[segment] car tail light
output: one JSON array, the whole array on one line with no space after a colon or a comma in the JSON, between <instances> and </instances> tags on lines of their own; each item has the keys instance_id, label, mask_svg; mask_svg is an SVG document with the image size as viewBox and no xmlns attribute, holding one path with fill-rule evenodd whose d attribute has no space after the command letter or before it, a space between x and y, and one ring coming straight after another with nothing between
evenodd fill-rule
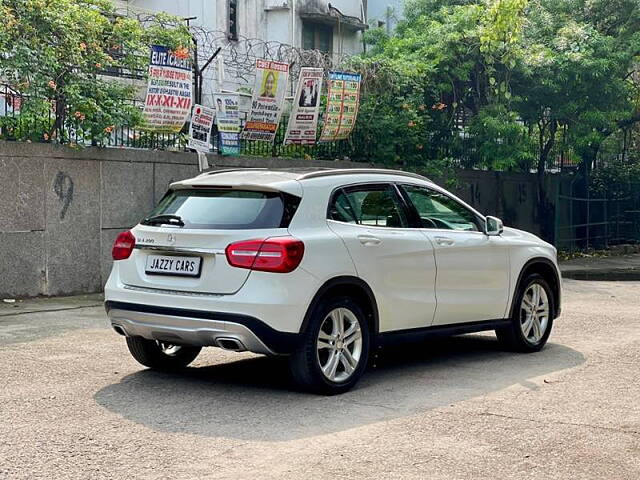
<instances>
[{"instance_id":1,"label":"car tail light","mask_svg":"<svg viewBox=\"0 0 640 480\"><path fill-rule=\"evenodd\" d=\"M135 245L135 238L131 231L126 231L119 233L114 243L112 250L112 256L113 260L124 260L129 258L132 252Z\"/></svg>"},{"instance_id":2,"label":"car tail light","mask_svg":"<svg viewBox=\"0 0 640 480\"><path fill-rule=\"evenodd\" d=\"M226 251L226 256L230 265L235 267L268 272L287 273L293 271L300 263L303 257L304 251L304 245L302 241L292 237L271 237L273 238L242 241L233 243L227 246Z\"/></svg>"}]
</instances>

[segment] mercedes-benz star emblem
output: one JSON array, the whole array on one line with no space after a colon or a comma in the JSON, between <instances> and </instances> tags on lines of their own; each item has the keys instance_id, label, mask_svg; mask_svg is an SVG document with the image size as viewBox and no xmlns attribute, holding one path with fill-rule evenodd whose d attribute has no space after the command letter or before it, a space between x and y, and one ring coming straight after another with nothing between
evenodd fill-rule
<instances>
[{"instance_id":1,"label":"mercedes-benz star emblem","mask_svg":"<svg viewBox=\"0 0 640 480\"><path fill-rule=\"evenodd\" d=\"M176 239L174 234L170 233L167 237L167 242L171 245L175 244Z\"/></svg>"}]
</instances>

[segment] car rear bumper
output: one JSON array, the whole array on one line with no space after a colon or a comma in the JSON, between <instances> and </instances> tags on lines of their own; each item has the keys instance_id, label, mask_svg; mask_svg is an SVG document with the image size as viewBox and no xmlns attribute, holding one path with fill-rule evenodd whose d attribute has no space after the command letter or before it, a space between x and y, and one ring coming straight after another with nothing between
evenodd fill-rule
<instances>
[{"instance_id":1,"label":"car rear bumper","mask_svg":"<svg viewBox=\"0 0 640 480\"><path fill-rule=\"evenodd\" d=\"M126 336L138 336L148 339L183 345L206 346L214 346L237 351L248 351L272 355L291 353L298 345L299 334L275 330L260 320L250 316L225 312L213 312L172 308L114 301L105 301L105 307L112 326L116 332Z\"/></svg>"}]
</instances>

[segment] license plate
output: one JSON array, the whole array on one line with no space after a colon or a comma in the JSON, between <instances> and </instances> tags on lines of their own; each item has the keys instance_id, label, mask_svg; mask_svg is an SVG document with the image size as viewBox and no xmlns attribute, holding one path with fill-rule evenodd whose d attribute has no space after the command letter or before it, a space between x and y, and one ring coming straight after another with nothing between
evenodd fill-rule
<instances>
[{"instance_id":1,"label":"license plate","mask_svg":"<svg viewBox=\"0 0 640 480\"><path fill-rule=\"evenodd\" d=\"M199 277L201 272L202 258L190 256L186 257L178 256L156 255L148 255L146 261L146 267L145 271L147 274L168 275L180 276Z\"/></svg>"}]
</instances>

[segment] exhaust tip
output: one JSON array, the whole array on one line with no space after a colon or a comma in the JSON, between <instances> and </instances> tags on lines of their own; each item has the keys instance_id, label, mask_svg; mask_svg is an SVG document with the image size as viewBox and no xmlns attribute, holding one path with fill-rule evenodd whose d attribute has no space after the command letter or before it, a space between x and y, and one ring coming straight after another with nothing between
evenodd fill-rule
<instances>
[{"instance_id":1,"label":"exhaust tip","mask_svg":"<svg viewBox=\"0 0 640 480\"><path fill-rule=\"evenodd\" d=\"M127 336L124 330L121 326L117 325L112 325L113 330L117 333L122 336Z\"/></svg>"},{"instance_id":2,"label":"exhaust tip","mask_svg":"<svg viewBox=\"0 0 640 480\"><path fill-rule=\"evenodd\" d=\"M226 350L238 352L245 351L246 347L238 340L233 338L219 338L215 341L217 341L217 345L221 348Z\"/></svg>"}]
</instances>

